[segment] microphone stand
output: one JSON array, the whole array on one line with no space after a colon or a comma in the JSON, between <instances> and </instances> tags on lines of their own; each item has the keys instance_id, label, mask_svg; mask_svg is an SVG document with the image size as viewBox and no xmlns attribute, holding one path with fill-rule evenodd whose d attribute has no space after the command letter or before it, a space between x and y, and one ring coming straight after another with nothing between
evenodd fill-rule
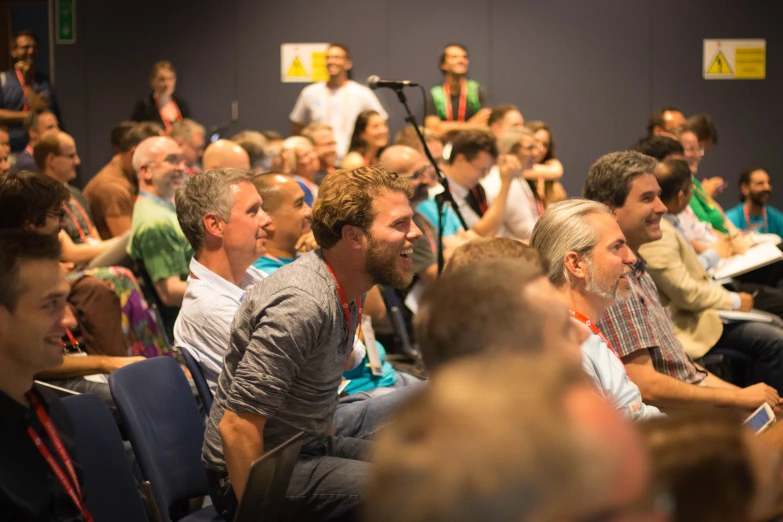
<instances>
[{"instance_id":1,"label":"microphone stand","mask_svg":"<svg viewBox=\"0 0 783 522\"><path fill-rule=\"evenodd\" d=\"M443 247L444 217L443 211L446 204L450 205L456 215L464 230L468 230L465 220L458 208L450 190L448 180L441 172L436 161L428 148L423 134L416 123L416 120L409 107L402 86L393 88L396 93L399 100L405 109L407 116L404 120L412 125L423 147L424 152L434 168L438 179L444 190L435 196L436 205L438 216L437 245L438 253L438 274L442 273L445 262Z\"/></svg>"}]
</instances>

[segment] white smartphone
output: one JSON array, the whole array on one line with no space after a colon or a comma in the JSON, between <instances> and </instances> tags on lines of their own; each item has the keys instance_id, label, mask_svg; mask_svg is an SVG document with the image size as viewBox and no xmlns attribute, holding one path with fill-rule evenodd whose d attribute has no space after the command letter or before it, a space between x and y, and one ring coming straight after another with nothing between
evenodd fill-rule
<instances>
[{"instance_id":1,"label":"white smartphone","mask_svg":"<svg viewBox=\"0 0 783 522\"><path fill-rule=\"evenodd\" d=\"M752 414L743 423L757 434L762 432L776 422L776 417L770 406L766 402Z\"/></svg>"}]
</instances>

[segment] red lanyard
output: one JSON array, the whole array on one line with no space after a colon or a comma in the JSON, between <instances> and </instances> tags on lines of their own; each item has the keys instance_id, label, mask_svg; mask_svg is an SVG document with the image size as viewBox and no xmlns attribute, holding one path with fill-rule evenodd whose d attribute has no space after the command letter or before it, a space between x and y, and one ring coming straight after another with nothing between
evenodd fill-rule
<instances>
[{"instance_id":1,"label":"red lanyard","mask_svg":"<svg viewBox=\"0 0 783 522\"><path fill-rule=\"evenodd\" d=\"M34 151L32 146L28 144L25 148L25 150L32 158Z\"/></svg>"},{"instance_id":2,"label":"red lanyard","mask_svg":"<svg viewBox=\"0 0 783 522\"><path fill-rule=\"evenodd\" d=\"M87 238L84 232L75 215L70 210L66 204L63 208L66 213L73 222L76 227L82 242L87 242ZM90 221L84 210L75 198L71 195L70 202L74 204L81 215L85 221L89 232L89 227Z\"/></svg>"},{"instance_id":3,"label":"red lanyard","mask_svg":"<svg viewBox=\"0 0 783 522\"><path fill-rule=\"evenodd\" d=\"M592 332L600 337L600 338L617 358L619 359L624 369L625 367L619 354L609 342L603 334L598 328L592 321L582 314L572 309L569 309L569 312L572 318L588 327Z\"/></svg>"},{"instance_id":4,"label":"red lanyard","mask_svg":"<svg viewBox=\"0 0 783 522\"><path fill-rule=\"evenodd\" d=\"M37 416L70 476L70 482L52 455L32 426L28 427L28 433L36 447L52 470L55 475L75 504L79 509L87 522L91 522L92 519L84 504L80 487L72 462L50 418L34 393L30 391L25 394L34 409Z\"/></svg>"},{"instance_id":5,"label":"red lanyard","mask_svg":"<svg viewBox=\"0 0 783 522\"><path fill-rule=\"evenodd\" d=\"M161 119L165 128L166 135L170 134L172 126L170 121L165 117L163 113L162 108L159 104L157 95L153 95L154 99ZM171 102L174 106L176 110L177 114L175 121L181 121L183 118L179 108L173 98L171 98Z\"/></svg>"},{"instance_id":6,"label":"red lanyard","mask_svg":"<svg viewBox=\"0 0 783 522\"><path fill-rule=\"evenodd\" d=\"M466 121L467 97L467 81L463 78L461 83L458 113L458 118L456 121L462 122ZM443 86L445 97L446 121L454 121L451 94L449 84L445 82Z\"/></svg>"},{"instance_id":7,"label":"red lanyard","mask_svg":"<svg viewBox=\"0 0 783 522\"><path fill-rule=\"evenodd\" d=\"M762 207L763 224L763 228L758 232L769 233L768 226L768 219L766 207ZM751 224L749 212L749 204L746 202L744 205L744 219L745 217L746 228L750 228Z\"/></svg>"},{"instance_id":8,"label":"red lanyard","mask_svg":"<svg viewBox=\"0 0 783 522\"><path fill-rule=\"evenodd\" d=\"M353 343L353 339L350 335L351 325L351 312L349 307L349 303L341 286L329 262L324 258L327 267L336 285L338 294L341 302L342 311L346 321L347 349L345 356L345 360L351 351ZM361 297L357 297L358 317L358 321L357 330L362 321L363 313Z\"/></svg>"},{"instance_id":9,"label":"red lanyard","mask_svg":"<svg viewBox=\"0 0 783 522\"><path fill-rule=\"evenodd\" d=\"M25 86L26 88L26 83L22 74L18 69L15 69L16 75L19 82L22 88L23 96L23 111L27 111L29 108L28 100L24 92Z\"/></svg>"},{"instance_id":10,"label":"red lanyard","mask_svg":"<svg viewBox=\"0 0 783 522\"><path fill-rule=\"evenodd\" d=\"M277 257L271 254L267 253L265 253L263 257L265 257L279 264L281 268L283 265L284 267L284 262ZM329 266L328 264L327 262L327 266ZM331 267L330 270L331 272ZM339 284L338 287L339 289Z\"/></svg>"}]
</instances>

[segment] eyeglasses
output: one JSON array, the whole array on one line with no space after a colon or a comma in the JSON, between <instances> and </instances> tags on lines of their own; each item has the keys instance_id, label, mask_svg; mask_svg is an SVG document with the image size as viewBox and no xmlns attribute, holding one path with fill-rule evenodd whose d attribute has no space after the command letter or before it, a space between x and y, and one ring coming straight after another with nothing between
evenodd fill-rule
<instances>
[{"instance_id":1,"label":"eyeglasses","mask_svg":"<svg viewBox=\"0 0 783 522\"><path fill-rule=\"evenodd\" d=\"M65 220L65 218L66 214L64 210L60 210L58 211L48 211L46 215L51 216L57 218L59 222L61 222Z\"/></svg>"},{"instance_id":2,"label":"eyeglasses","mask_svg":"<svg viewBox=\"0 0 783 522\"><path fill-rule=\"evenodd\" d=\"M399 176L405 179L415 181L425 177L431 173L433 169L431 165L427 165L414 172L409 175L405 176Z\"/></svg>"},{"instance_id":3,"label":"eyeglasses","mask_svg":"<svg viewBox=\"0 0 783 522\"><path fill-rule=\"evenodd\" d=\"M705 148L687 147L683 149L685 153L698 154L702 157L705 155Z\"/></svg>"}]
</instances>

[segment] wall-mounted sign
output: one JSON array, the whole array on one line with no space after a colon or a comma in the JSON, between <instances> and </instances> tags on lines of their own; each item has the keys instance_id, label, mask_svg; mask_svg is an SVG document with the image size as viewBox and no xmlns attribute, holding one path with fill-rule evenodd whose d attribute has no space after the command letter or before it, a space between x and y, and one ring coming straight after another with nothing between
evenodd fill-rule
<instances>
[{"instance_id":1,"label":"wall-mounted sign","mask_svg":"<svg viewBox=\"0 0 783 522\"><path fill-rule=\"evenodd\" d=\"M56 41L57 44L72 44L76 43L76 0L56 0L55 5Z\"/></svg>"},{"instance_id":2,"label":"wall-mounted sign","mask_svg":"<svg viewBox=\"0 0 783 522\"><path fill-rule=\"evenodd\" d=\"M703 79L731 79L746 80L765 79L766 73L766 39L745 40L737 39L704 39L703 44Z\"/></svg>"},{"instance_id":3,"label":"wall-mounted sign","mask_svg":"<svg viewBox=\"0 0 783 522\"><path fill-rule=\"evenodd\" d=\"M326 53L329 43L287 43L281 45L281 81L285 83L308 83L328 80L328 73L326 67Z\"/></svg>"}]
</instances>

